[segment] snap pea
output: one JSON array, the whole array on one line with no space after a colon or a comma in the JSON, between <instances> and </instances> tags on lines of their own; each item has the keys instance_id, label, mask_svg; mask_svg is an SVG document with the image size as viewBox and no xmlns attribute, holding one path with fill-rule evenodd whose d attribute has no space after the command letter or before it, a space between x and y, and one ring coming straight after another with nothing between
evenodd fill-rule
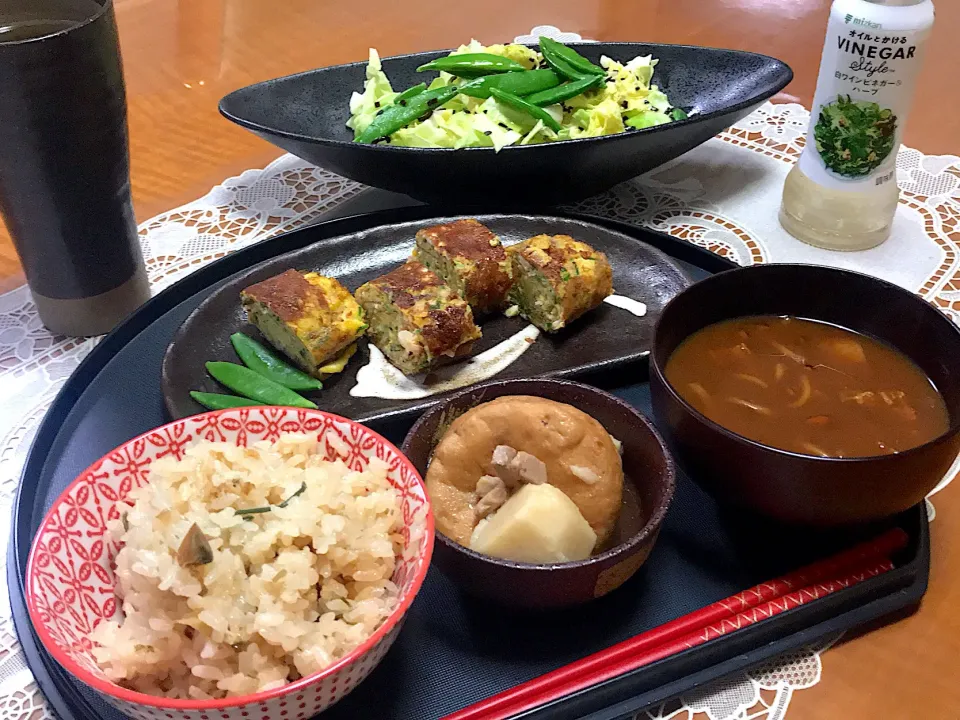
<instances>
[{"instance_id":1,"label":"snap pea","mask_svg":"<svg viewBox=\"0 0 960 720\"><path fill-rule=\"evenodd\" d=\"M678 121L683 120L688 118L689 116L687 112L680 108L673 108L670 112L670 116L674 121Z\"/></svg>"},{"instance_id":2,"label":"snap pea","mask_svg":"<svg viewBox=\"0 0 960 720\"><path fill-rule=\"evenodd\" d=\"M262 376L292 390L313 390L322 389L323 385L319 380L293 367L260 343L244 334L239 332L231 335L230 340L238 356L247 367Z\"/></svg>"},{"instance_id":3,"label":"snap pea","mask_svg":"<svg viewBox=\"0 0 960 720\"><path fill-rule=\"evenodd\" d=\"M548 37L540 36L539 43L541 52L549 64L551 56L566 63L581 74L593 74L606 75L605 70L587 59L571 48Z\"/></svg>"},{"instance_id":4,"label":"snap pea","mask_svg":"<svg viewBox=\"0 0 960 720\"><path fill-rule=\"evenodd\" d=\"M378 139L388 136L409 124L423 115L429 110L448 102L460 92L456 86L451 85L433 90L424 91L406 100L404 104L392 104L381 111L364 131L355 137L354 142L363 143L370 143Z\"/></svg>"},{"instance_id":5,"label":"snap pea","mask_svg":"<svg viewBox=\"0 0 960 720\"><path fill-rule=\"evenodd\" d=\"M579 95L588 90L603 84L604 80L601 76L587 76L540 92L529 95L524 98L527 102L540 107L559 103Z\"/></svg>"},{"instance_id":6,"label":"snap pea","mask_svg":"<svg viewBox=\"0 0 960 720\"><path fill-rule=\"evenodd\" d=\"M393 100L394 104L401 104L405 101L417 95L426 90L426 83L420 83L417 85L413 86L402 92Z\"/></svg>"},{"instance_id":7,"label":"snap pea","mask_svg":"<svg viewBox=\"0 0 960 720\"><path fill-rule=\"evenodd\" d=\"M231 408L263 405L261 403L242 397L231 395L191 391L190 396L201 405L211 410L217 410Z\"/></svg>"},{"instance_id":8,"label":"snap pea","mask_svg":"<svg viewBox=\"0 0 960 720\"><path fill-rule=\"evenodd\" d=\"M521 97L557 86L560 80L556 73L548 69L539 69L530 71L506 73L484 76L469 87L465 86L461 89L461 93L477 98L487 98L491 95L490 88L495 87Z\"/></svg>"},{"instance_id":9,"label":"snap pea","mask_svg":"<svg viewBox=\"0 0 960 720\"><path fill-rule=\"evenodd\" d=\"M206 369L216 380L231 390L251 399L270 405L289 406L316 409L316 404L302 397L292 390L272 381L241 365L227 362L206 362Z\"/></svg>"},{"instance_id":10,"label":"snap pea","mask_svg":"<svg viewBox=\"0 0 960 720\"><path fill-rule=\"evenodd\" d=\"M550 66L553 69L560 75L568 80L575 81L587 77L601 77L594 73L586 73L569 64L566 60L554 54L543 52L544 58Z\"/></svg>"},{"instance_id":11,"label":"snap pea","mask_svg":"<svg viewBox=\"0 0 960 720\"><path fill-rule=\"evenodd\" d=\"M542 121L548 127L557 132L561 129L560 123L544 109L528 102L524 99L495 87L491 87L490 91L494 98L516 109L526 113L537 119Z\"/></svg>"},{"instance_id":12,"label":"snap pea","mask_svg":"<svg viewBox=\"0 0 960 720\"><path fill-rule=\"evenodd\" d=\"M388 136L436 108L448 102L465 89L470 89L477 80L460 86L452 85L421 92L399 104L392 104L381 111L374 119L366 129L355 137L354 142L369 144L381 138Z\"/></svg>"},{"instance_id":13,"label":"snap pea","mask_svg":"<svg viewBox=\"0 0 960 720\"><path fill-rule=\"evenodd\" d=\"M501 56L485 53L464 53L462 54L452 55L436 59L417 68L418 72L432 70L446 72L456 76L475 77L496 73L524 71L526 67L511 59Z\"/></svg>"}]
</instances>

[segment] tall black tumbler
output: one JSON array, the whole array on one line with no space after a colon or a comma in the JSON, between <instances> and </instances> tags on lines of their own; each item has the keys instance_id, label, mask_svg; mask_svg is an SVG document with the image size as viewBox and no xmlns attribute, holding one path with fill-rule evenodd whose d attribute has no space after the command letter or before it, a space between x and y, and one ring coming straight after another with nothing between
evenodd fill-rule
<instances>
[{"instance_id":1,"label":"tall black tumbler","mask_svg":"<svg viewBox=\"0 0 960 720\"><path fill-rule=\"evenodd\" d=\"M118 37L112 0L1 0L0 5L0 209L24 267L26 277L44 325L55 333L88 336L106 333L150 296L134 218L130 189L126 100Z\"/></svg>"}]
</instances>

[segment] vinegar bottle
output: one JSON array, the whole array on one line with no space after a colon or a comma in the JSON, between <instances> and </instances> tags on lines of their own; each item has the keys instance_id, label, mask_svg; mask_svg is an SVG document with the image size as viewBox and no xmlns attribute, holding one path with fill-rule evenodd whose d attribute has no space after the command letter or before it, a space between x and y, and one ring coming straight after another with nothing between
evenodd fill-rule
<instances>
[{"instance_id":1,"label":"vinegar bottle","mask_svg":"<svg viewBox=\"0 0 960 720\"><path fill-rule=\"evenodd\" d=\"M811 245L836 250L862 250L878 245L888 239L899 198L896 174L896 158L922 57L922 49L933 25L934 11L932 0L835 0L831 8L805 149L785 181L779 218L782 226L793 236Z\"/></svg>"}]
</instances>

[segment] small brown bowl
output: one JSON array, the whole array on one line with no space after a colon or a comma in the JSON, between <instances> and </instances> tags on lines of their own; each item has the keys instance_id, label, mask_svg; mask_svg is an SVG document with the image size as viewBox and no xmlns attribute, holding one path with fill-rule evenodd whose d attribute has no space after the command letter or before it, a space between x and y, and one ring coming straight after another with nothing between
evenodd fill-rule
<instances>
[{"instance_id":1,"label":"small brown bowl","mask_svg":"<svg viewBox=\"0 0 960 720\"><path fill-rule=\"evenodd\" d=\"M425 476L434 448L452 421L475 406L506 395L529 395L569 404L592 416L623 444L624 502L610 548L583 561L552 564L534 564L514 562L481 554L457 543L437 531L434 556L436 566L468 593L507 605L530 608L556 608L580 604L611 592L632 577L647 558L655 542L675 490L675 466L663 440L648 419L630 405L610 394L583 384L560 379L495 381L471 387L424 413L405 438L401 450L421 473Z\"/></svg>"},{"instance_id":2,"label":"small brown bowl","mask_svg":"<svg viewBox=\"0 0 960 720\"><path fill-rule=\"evenodd\" d=\"M745 509L784 523L824 527L867 522L891 516L916 505L943 478L960 451L960 330L949 318L916 294L876 278L848 271L818 266L778 264L758 265L726 271L696 283L676 296L665 308L656 328L650 360L650 381L653 410L682 468L720 502ZM951 422L946 433L924 444L899 453L869 457L814 457L766 446L728 430L705 417L684 400L665 377L665 367L672 352L691 334L718 321L753 315L785 315L827 322L877 338L906 355L926 373L944 398Z\"/></svg>"}]
</instances>

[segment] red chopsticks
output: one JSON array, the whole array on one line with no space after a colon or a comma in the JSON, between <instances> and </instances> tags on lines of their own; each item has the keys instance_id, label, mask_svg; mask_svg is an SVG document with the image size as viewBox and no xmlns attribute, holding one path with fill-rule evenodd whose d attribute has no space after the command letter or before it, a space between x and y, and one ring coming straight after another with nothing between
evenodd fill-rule
<instances>
[{"instance_id":1,"label":"red chopsticks","mask_svg":"<svg viewBox=\"0 0 960 720\"><path fill-rule=\"evenodd\" d=\"M554 700L753 624L894 569L889 556L906 546L909 537L902 529L896 528L875 539L776 579L761 584L648 631L446 716L443 720L499 720Z\"/></svg>"}]
</instances>

